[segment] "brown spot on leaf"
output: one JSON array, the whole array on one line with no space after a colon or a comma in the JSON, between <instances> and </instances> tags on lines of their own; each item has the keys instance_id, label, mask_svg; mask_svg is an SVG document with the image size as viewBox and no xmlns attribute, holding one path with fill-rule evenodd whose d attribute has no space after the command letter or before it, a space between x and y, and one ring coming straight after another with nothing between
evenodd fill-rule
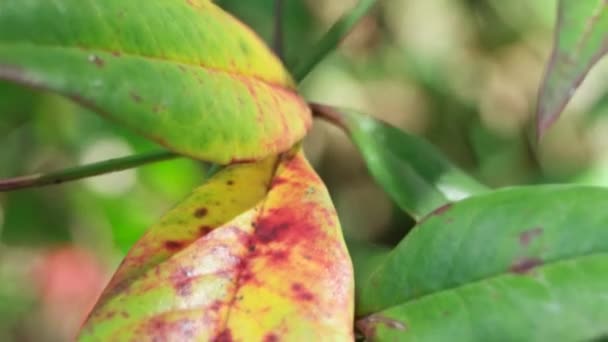
<instances>
[{"instance_id":1,"label":"brown spot on leaf","mask_svg":"<svg viewBox=\"0 0 608 342\"><path fill-rule=\"evenodd\" d=\"M423 223L424 222L430 218L434 216L440 216L446 213L453 205L453 203L448 203L446 204L441 206L433 211L429 213L420 220L419 224ZM453 219L449 218L448 217L447 222L447 223L451 223Z\"/></svg>"},{"instance_id":2,"label":"brown spot on leaf","mask_svg":"<svg viewBox=\"0 0 608 342\"><path fill-rule=\"evenodd\" d=\"M184 243L177 241L171 240L167 240L169 241L165 241L164 245L166 249L172 252L178 251L182 249L184 247Z\"/></svg>"},{"instance_id":3,"label":"brown spot on leaf","mask_svg":"<svg viewBox=\"0 0 608 342\"><path fill-rule=\"evenodd\" d=\"M519 238L520 244L525 247L529 245L534 239L542 235L543 233L543 228L539 227L537 227L520 233Z\"/></svg>"},{"instance_id":4,"label":"brown spot on leaf","mask_svg":"<svg viewBox=\"0 0 608 342\"><path fill-rule=\"evenodd\" d=\"M142 102L142 97L138 94L136 92L132 91L131 93L130 91L130 95L133 100L138 103Z\"/></svg>"},{"instance_id":5,"label":"brown spot on leaf","mask_svg":"<svg viewBox=\"0 0 608 342\"><path fill-rule=\"evenodd\" d=\"M89 57L89 61L97 66L97 67L102 68L105 66L105 61L100 57L96 55L90 55Z\"/></svg>"},{"instance_id":6,"label":"brown spot on leaf","mask_svg":"<svg viewBox=\"0 0 608 342\"><path fill-rule=\"evenodd\" d=\"M234 185L234 181L233 180L229 180L225 183L229 186L230 186Z\"/></svg>"},{"instance_id":7,"label":"brown spot on leaf","mask_svg":"<svg viewBox=\"0 0 608 342\"><path fill-rule=\"evenodd\" d=\"M116 57L120 57L121 56L121 52L117 51L112 51L112 55Z\"/></svg>"},{"instance_id":8,"label":"brown spot on leaf","mask_svg":"<svg viewBox=\"0 0 608 342\"><path fill-rule=\"evenodd\" d=\"M154 113L160 113L166 111L166 107L160 104L157 104L153 106L152 109Z\"/></svg>"},{"instance_id":9,"label":"brown spot on leaf","mask_svg":"<svg viewBox=\"0 0 608 342\"><path fill-rule=\"evenodd\" d=\"M383 325L388 328L403 331L407 331L407 326L402 322L383 316L376 314L374 314L359 320L356 322L356 326L359 330L367 339L371 340L375 337L376 333L376 329L379 325Z\"/></svg>"},{"instance_id":10,"label":"brown spot on leaf","mask_svg":"<svg viewBox=\"0 0 608 342\"><path fill-rule=\"evenodd\" d=\"M439 216L443 214L449 210L453 205L453 203L448 203L434 210L431 214L432 215Z\"/></svg>"},{"instance_id":11,"label":"brown spot on leaf","mask_svg":"<svg viewBox=\"0 0 608 342\"><path fill-rule=\"evenodd\" d=\"M222 331L213 338L210 340L213 342L233 342L233 338L230 329L226 329Z\"/></svg>"},{"instance_id":12,"label":"brown spot on leaf","mask_svg":"<svg viewBox=\"0 0 608 342\"><path fill-rule=\"evenodd\" d=\"M536 258L523 258L513 263L509 269L510 272L520 274L525 274L529 272L534 269L534 268L543 264L543 260Z\"/></svg>"},{"instance_id":13,"label":"brown spot on leaf","mask_svg":"<svg viewBox=\"0 0 608 342\"><path fill-rule=\"evenodd\" d=\"M305 288L304 288L302 284L298 283L293 283L291 287L291 289L296 300L301 301L310 302L308 301L313 301L315 297L312 293Z\"/></svg>"},{"instance_id":14,"label":"brown spot on leaf","mask_svg":"<svg viewBox=\"0 0 608 342\"><path fill-rule=\"evenodd\" d=\"M199 227L199 236L201 237L205 236L210 233L213 229L213 227L207 225L203 225Z\"/></svg>"},{"instance_id":15,"label":"brown spot on leaf","mask_svg":"<svg viewBox=\"0 0 608 342\"><path fill-rule=\"evenodd\" d=\"M258 161L254 158L232 158L230 162L230 164L243 164L252 163Z\"/></svg>"},{"instance_id":16,"label":"brown spot on leaf","mask_svg":"<svg viewBox=\"0 0 608 342\"><path fill-rule=\"evenodd\" d=\"M195 211L194 216L197 218L201 218L205 217L208 213L208 209L206 207L203 207L199 208Z\"/></svg>"}]
</instances>

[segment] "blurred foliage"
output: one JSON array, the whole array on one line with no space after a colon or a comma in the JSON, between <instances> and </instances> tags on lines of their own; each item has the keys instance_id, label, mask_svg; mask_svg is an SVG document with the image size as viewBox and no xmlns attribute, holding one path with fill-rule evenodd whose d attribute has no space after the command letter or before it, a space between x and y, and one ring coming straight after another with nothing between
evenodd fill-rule
<instances>
[{"instance_id":1,"label":"blurred foliage","mask_svg":"<svg viewBox=\"0 0 608 342\"><path fill-rule=\"evenodd\" d=\"M608 159L604 152L608 142L606 79L608 63L602 63L592 71L557 125L537 147L532 141L532 120L538 88L551 45L556 0L427 0L384 0L364 19L336 52L324 61L300 86L309 100L354 109L372 114L433 143L452 160L483 183L493 187L556 182L574 182L608 185ZM98 266L100 289L123 255L152 222L205 179L203 163L182 159L59 186L0 194L0 294L0 341L65 341L78 327L78 320L69 327L60 329L48 314L48 305L40 286L35 285L37 265L56 249L77 248L90 254ZM0 83L0 178L59 169L98 160L152 150L157 146L59 97ZM347 235L391 244L406 232L413 223L372 180L360 156L342 132L319 121L305 142L308 156L328 184ZM286 57L291 63L304 53L354 1L287 0L284 17ZM220 0L216 2L255 29L267 42L272 35L273 0L244 1ZM60 262L53 267L69 269L74 276L59 279L67 284L80 281L77 274L90 266Z\"/></svg>"}]
</instances>

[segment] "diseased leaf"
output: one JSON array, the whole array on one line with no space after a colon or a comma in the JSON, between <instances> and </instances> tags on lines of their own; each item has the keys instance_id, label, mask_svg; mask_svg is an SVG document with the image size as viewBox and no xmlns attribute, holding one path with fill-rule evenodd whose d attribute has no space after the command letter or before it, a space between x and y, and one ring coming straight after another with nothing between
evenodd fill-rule
<instances>
[{"instance_id":1,"label":"diseased leaf","mask_svg":"<svg viewBox=\"0 0 608 342\"><path fill-rule=\"evenodd\" d=\"M252 31L209 1L199 0L126 0L8 0L0 2L0 78L34 87L52 90L83 104L179 153L218 163L261 158L287 150L304 135L311 122L308 106L296 93L292 80L279 61Z\"/></svg>"},{"instance_id":2,"label":"diseased leaf","mask_svg":"<svg viewBox=\"0 0 608 342\"><path fill-rule=\"evenodd\" d=\"M335 114L362 154L372 175L376 180L399 206L414 217L419 219L441 206L456 200L487 191L487 188L476 181L446 159L440 152L427 142L371 117L349 110L336 110Z\"/></svg>"},{"instance_id":3,"label":"diseased leaf","mask_svg":"<svg viewBox=\"0 0 608 342\"><path fill-rule=\"evenodd\" d=\"M298 152L279 161L273 158L254 164L235 165L220 172L181 204L166 215L133 248L110 283L82 330L80 340L154 340L272 341L277 340L312 341L321 340L352 341L353 291L352 267L343 241L337 216L324 185L309 165L302 154Z\"/></svg>"},{"instance_id":4,"label":"diseased leaf","mask_svg":"<svg viewBox=\"0 0 608 342\"><path fill-rule=\"evenodd\" d=\"M559 116L590 69L608 50L608 3L604 0L559 0L558 13L554 46L545 77L540 92L537 113L537 124L538 138L544 133Z\"/></svg>"},{"instance_id":5,"label":"diseased leaf","mask_svg":"<svg viewBox=\"0 0 608 342\"><path fill-rule=\"evenodd\" d=\"M377 257L375 268L353 254L355 266L363 262L365 275L357 275L357 316L362 316L357 325L369 340L528 341L580 341L608 334L608 297L605 293L608 283L608 214L604 209L608 204L608 190L601 188L566 186L541 186L508 189L468 199L437 211L418 226L391 252Z\"/></svg>"}]
</instances>

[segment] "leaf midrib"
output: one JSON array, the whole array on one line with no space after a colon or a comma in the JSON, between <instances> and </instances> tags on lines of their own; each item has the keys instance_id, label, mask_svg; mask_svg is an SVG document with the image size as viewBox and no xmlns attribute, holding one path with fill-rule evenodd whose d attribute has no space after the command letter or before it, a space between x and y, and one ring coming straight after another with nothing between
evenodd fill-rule
<instances>
[{"instance_id":1,"label":"leaf midrib","mask_svg":"<svg viewBox=\"0 0 608 342\"><path fill-rule=\"evenodd\" d=\"M20 43L12 43L0 42L0 47L5 46L9 48L13 46L19 46L37 49L46 49L69 50L84 53L94 54L96 52L111 55L118 52L121 56L112 56L112 58L121 58L125 57L137 59L138 58L146 60L153 63L157 62L196 69L201 68L213 72L221 73L229 75L235 78L247 78L267 85L272 88L279 88L297 94L296 87L289 84L282 84L278 82L269 80L254 74L243 73L223 68L219 68L214 66L209 66L202 62L195 64L191 62L176 60L150 55L135 53L131 51L113 50L96 47L88 47L84 46L80 47L48 44ZM2 64L1 59L0 64Z\"/></svg>"},{"instance_id":2,"label":"leaf midrib","mask_svg":"<svg viewBox=\"0 0 608 342\"><path fill-rule=\"evenodd\" d=\"M462 288L479 284L490 280L508 276L527 277L534 277L533 272L539 269L543 269L547 267L554 266L557 264L575 261L579 258L585 258L595 256L608 256L608 251L603 251L599 252L593 252L580 254L575 256L571 256L563 258L558 258L547 262L543 261L542 265L537 266L533 268L528 272L522 274L506 271L494 273L489 275L474 279L468 282L459 284L441 289L437 291L431 292L417 296L414 296L398 304L388 306L374 310L358 317L357 319L361 319L372 314L386 311L410 304L415 302L421 300L447 292L455 291Z\"/></svg>"}]
</instances>

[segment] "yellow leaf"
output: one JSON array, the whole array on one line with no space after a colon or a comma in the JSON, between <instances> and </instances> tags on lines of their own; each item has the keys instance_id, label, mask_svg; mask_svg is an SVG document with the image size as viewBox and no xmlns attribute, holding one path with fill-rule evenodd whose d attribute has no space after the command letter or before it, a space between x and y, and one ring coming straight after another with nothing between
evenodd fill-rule
<instances>
[{"instance_id":1,"label":"yellow leaf","mask_svg":"<svg viewBox=\"0 0 608 342\"><path fill-rule=\"evenodd\" d=\"M325 186L300 151L290 155L253 164L234 165L219 173L168 214L142 238L126 258L86 323L81 333L81 340L129 340L133 338L146 340L289 341L352 341L353 311L353 277L351 263L342 237L338 219Z\"/></svg>"}]
</instances>

